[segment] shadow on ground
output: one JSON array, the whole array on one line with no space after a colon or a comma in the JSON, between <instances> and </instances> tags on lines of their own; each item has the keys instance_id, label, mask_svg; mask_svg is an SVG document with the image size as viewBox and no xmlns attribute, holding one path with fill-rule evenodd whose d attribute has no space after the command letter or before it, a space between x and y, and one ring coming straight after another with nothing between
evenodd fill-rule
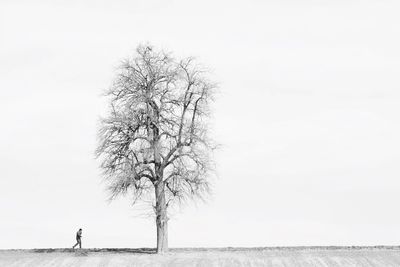
<instances>
[{"instance_id":1,"label":"shadow on ground","mask_svg":"<svg viewBox=\"0 0 400 267\"><path fill-rule=\"evenodd\" d=\"M78 254L86 255L91 252L100 252L119 253L123 253L144 254L155 254L157 249L153 248L97 248L83 249L61 248L52 249L50 248L46 248L44 249L32 249L31 252L39 253L43 253L64 252L74 252Z\"/></svg>"}]
</instances>

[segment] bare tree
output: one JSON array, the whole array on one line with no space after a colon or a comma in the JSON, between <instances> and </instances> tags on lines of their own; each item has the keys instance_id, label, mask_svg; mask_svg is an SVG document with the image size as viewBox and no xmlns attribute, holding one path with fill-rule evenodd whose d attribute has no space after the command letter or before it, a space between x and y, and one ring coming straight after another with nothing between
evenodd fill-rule
<instances>
[{"instance_id":1,"label":"bare tree","mask_svg":"<svg viewBox=\"0 0 400 267\"><path fill-rule=\"evenodd\" d=\"M101 169L108 184L112 199L119 195L131 194L135 201L153 197L157 231L157 253L168 251L168 220L167 209L173 204L203 196L209 192L209 184L208 179L212 164L211 152L215 147L207 135L207 124L210 113L209 107L215 87L206 77L207 73L198 66L193 58L178 60L169 53L158 51L148 45L140 45L136 50L136 55L123 61L112 86L106 93L110 99L110 110L108 115L102 119L99 131L99 140L96 156L101 159Z\"/></svg>"}]
</instances>

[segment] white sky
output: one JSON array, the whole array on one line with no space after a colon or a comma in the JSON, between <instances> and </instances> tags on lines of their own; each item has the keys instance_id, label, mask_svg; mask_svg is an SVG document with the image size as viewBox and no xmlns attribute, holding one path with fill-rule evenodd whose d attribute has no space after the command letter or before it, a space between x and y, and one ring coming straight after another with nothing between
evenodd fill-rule
<instances>
[{"instance_id":1,"label":"white sky","mask_svg":"<svg viewBox=\"0 0 400 267\"><path fill-rule=\"evenodd\" d=\"M171 219L169 232L170 246L370 245L383 244L398 244L400 239L400 214L397 209L400 198L399 164L400 156L400 79L400 3L396 1L339 1L310 0L294 1L127 1L13 1L1 0L0 5L0 225L1 232L0 248L69 247L73 245L75 230L83 228L83 246L88 247L134 247L155 246L155 226L152 220L139 217L126 198L109 204L94 155L98 118L105 110L106 104L100 93L110 85L118 61L132 53L139 43L146 42L174 51L178 56L194 56L212 69L221 89L216 101L213 130L214 136L223 146L217 157L219 179L215 182L214 195L207 203L188 207Z\"/></svg>"}]
</instances>

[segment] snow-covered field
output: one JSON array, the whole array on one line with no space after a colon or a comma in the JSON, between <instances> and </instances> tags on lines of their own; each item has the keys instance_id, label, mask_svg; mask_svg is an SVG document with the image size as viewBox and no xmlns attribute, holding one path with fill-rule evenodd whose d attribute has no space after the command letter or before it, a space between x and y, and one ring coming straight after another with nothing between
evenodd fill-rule
<instances>
[{"instance_id":1,"label":"snow-covered field","mask_svg":"<svg viewBox=\"0 0 400 267\"><path fill-rule=\"evenodd\" d=\"M383 266L387 267L400 266L400 247L301 247L299 248L258 248L246 249L236 248L214 249L173 249L165 255L157 255L150 249L87 249L72 251L68 249L20 250L0 250L0 266L119 266L225 266L229 267L240 266L319 266Z\"/></svg>"}]
</instances>

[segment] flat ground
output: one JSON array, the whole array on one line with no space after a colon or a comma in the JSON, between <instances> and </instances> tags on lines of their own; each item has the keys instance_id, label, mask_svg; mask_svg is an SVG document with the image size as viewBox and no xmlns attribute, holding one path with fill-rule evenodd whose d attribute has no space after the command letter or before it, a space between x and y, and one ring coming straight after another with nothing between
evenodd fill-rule
<instances>
[{"instance_id":1,"label":"flat ground","mask_svg":"<svg viewBox=\"0 0 400 267\"><path fill-rule=\"evenodd\" d=\"M72 251L71 249L45 249L23 250L0 250L0 266L115 266L214 266L225 266L229 267L240 266L291 266L300 267L305 266L309 267L313 266L360 266L364 267L373 266L400 266L400 247L282 247L280 248L235 248L173 249L168 253L161 255L154 254L154 249L85 249Z\"/></svg>"}]
</instances>

